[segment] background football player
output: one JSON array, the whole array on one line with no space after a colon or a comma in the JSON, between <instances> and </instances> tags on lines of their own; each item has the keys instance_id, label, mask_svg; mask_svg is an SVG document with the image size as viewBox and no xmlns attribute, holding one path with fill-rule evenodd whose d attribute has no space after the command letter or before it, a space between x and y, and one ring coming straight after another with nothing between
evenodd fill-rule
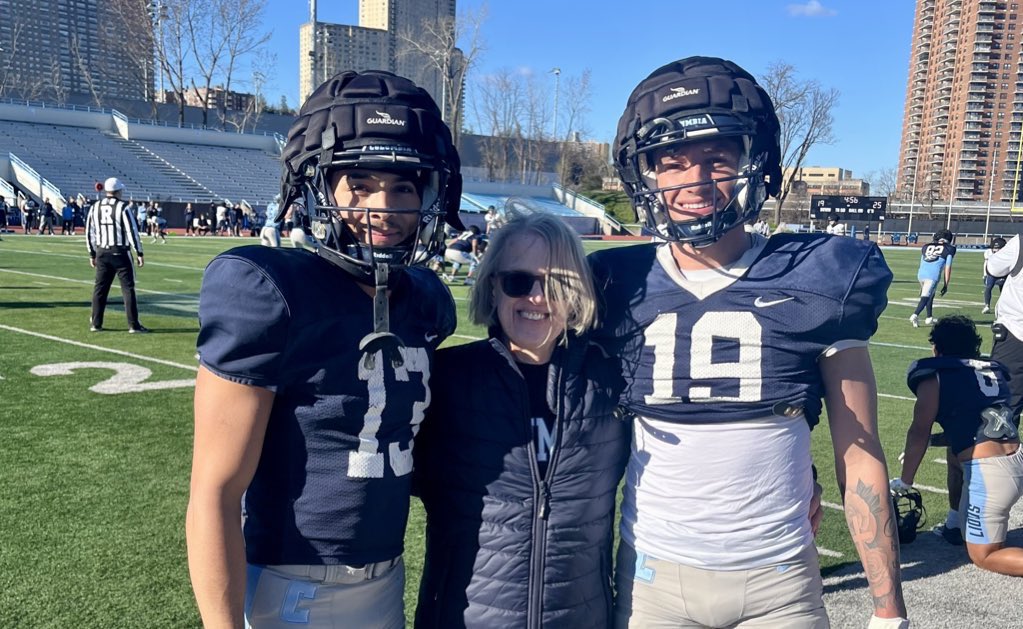
<instances>
[{"instance_id":1,"label":"background football player","mask_svg":"<svg viewBox=\"0 0 1023 629\"><path fill-rule=\"evenodd\" d=\"M693 56L658 68L633 91L619 124L614 150L617 169L641 220L663 242L606 250L591 255L606 307L601 341L620 357L627 382L623 405L635 415L633 448L626 473L617 577L617 627L679 626L828 627L809 513L813 487L809 436L826 400L839 484L849 528L864 567L873 603L871 626L908 627L883 451L876 430L876 385L866 344L886 303L891 274L878 248L870 242L819 234L762 236L745 232L743 224L756 216L768 194L778 194L781 182L779 124L771 99L748 72L726 60Z\"/></svg>"},{"instance_id":2,"label":"background football player","mask_svg":"<svg viewBox=\"0 0 1023 629\"><path fill-rule=\"evenodd\" d=\"M282 154L284 176L279 214L301 199L308 210L316 250L251 246L234 249L215 258L206 269L200 294L199 371L195 395L195 442L187 527L189 566L200 613L206 626L243 626L261 627L403 627L403 541L408 512L413 439L430 398L430 373L434 350L454 330L455 313L449 292L432 272L418 266L443 247L443 220L456 224L460 188L459 161L448 130L432 97L408 80L383 71L342 72L317 88L301 108ZM243 493L245 521L241 528Z\"/></svg>"},{"instance_id":3,"label":"background football player","mask_svg":"<svg viewBox=\"0 0 1023 629\"><path fill-rule=\"evenodd\" d=\"M934 324L933 311L933 302L939 278L944 280L938 296L944 296L948 289L948 285L951 279L951 268L956 249L953 245L954 236L950 230L944 229L935 233L932 242L921 247L921 260L918 272L918 278L921 288L920 300L914 312L909 318L914 327L919 327L919 315L926 309L926 325Z\"/></svg>"},{"instance_id":4,"label":"background football player","mask_svg":"<svg viewBox=\"0 0 1023 629\"><path fill-rule=\"evenodd\" d=\"M474 282L473 276L480 260L481 250L480 246L484 238L478 226L472 225L448 244L444 253L444 259L441 263L442 278L452 283L455 279L462 264L468 265L468 271L463 283L468 285ZM452 266L451 275L443 274L444 262L450 262Z\"/></svg>"},{"instance_id":5,"label":"background football player","mask_svg":"<svg viewBox=\"0 0 1023 629\"><path fill-rule=\"evenodd\" d=\"M1023 453L1020 449L1018 430L1013 420L1005 368L999 362L980 360L981 339L972 320L959 314L940 318L930 333L934 357L921 359L910 364L907 383L916 396L913 419L906 438L905 455L901 476L890 481L892 492L910 490L927 448L933 423L937 421L943 428L948 445L962 465L964 474L957 523L972 561L979 567L1003 574L1023 576L1023 548L1004 546L1010 509L1023 495Z\"/></svg>"}]
</instances>

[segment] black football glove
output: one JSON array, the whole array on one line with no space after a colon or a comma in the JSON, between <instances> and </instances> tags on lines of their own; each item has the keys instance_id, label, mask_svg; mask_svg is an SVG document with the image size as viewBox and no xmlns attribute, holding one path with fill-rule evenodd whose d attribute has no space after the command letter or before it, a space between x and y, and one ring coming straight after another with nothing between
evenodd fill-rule
<instances>
[{"instance_id":1,"label":"black football glove","mask_svg":"<svg viewBox=\"0 0 1023 629\"><path fill-rule=\"evenodd\" d=\"M944 296L947 292L948 288L946 283L946 285L943 285L939 292L939 296Z\"/></svg>"}]
</instances>

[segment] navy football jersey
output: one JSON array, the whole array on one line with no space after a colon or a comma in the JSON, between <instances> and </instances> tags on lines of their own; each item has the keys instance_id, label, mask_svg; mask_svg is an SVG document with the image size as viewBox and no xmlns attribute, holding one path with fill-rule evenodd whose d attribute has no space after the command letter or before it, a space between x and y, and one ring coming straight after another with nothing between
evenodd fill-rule
<instances>
[{"instance_id":1,"label":"navy football jersey","mask_svg":"<svg viewBox=\"0 0 1023 629\"><path fill-rule=\"evenodd\" d=\"M886 292L893 277L878 247L869 242L823 235L785 235L769 238L751 235L753 246L734 267L747 270L729 284L709 289L705 283L681 280L667 245L649 244L605 250L590 255L599 288L603 291L604 309L599 340L620 359L628 384L623 401L628 409L639 416L684 423L714 423L803 413L812 427L819 419L824 391L818 363L822 353L846 340L863 345L876 330L878 317L887 305Z\"/></svg>"},{"instance_id":2,"label":"navy football jersey","mask_svg":"<svg viewBox=\"0 0 1023 629\"><path fill-rule=\"evenodd\" d=\"M229 380L276 391L257 470L245 496L245 537L248 562L256 564L362 564L388 560L401 554L409 504L412 441L430 399L430 370L436 346L455 330L455 313L450 293L432 272L414 267L393 275L390 315L391 331L402 339L404 364L397 367L377 353L376 360L365 360L358 344L372 329L372 300L349 274L306 250L247 246L218 255L207 267L200 294L198 349L203 366Z\"/></svg>"},{"instance_id":3,"label":"navy football jersey","mask_svg":"<svg viewBox=\"0 0 1023 629\"><path fill-rule=\"evenodd\" d=\"M937 377L939 386L939 406L936 420L944 429L949 447L957 454L981 442L988 441L1009 441L1018 438L1017 427L1013 422L1007 371L1000 362L975 359L962 359L951 357L931 357L915 361L910 365L907 376L907 385L915 394L920 383L932 377Z\"/></svg>"}]
</instances>

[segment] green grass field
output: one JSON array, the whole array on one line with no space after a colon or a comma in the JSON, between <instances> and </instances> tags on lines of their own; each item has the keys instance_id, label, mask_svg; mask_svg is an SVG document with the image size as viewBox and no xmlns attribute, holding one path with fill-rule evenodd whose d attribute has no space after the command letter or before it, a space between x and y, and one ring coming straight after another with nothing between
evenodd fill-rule
<instances>
[{"instance_id":1,"label":"green grass field","mask_svg":"<svg viewBox=\"0 0 1023 629\"><path fill-rule=\"evenodd\" d=\"M0 627L190 627L200 625L188 582L183 526L191 455L192 403L198 290L204 265L218 252L254 240L172 237L166 245L146 243L146 265L137 276L142 321L154 334L129 336L115 283L103 333L89 333L90 300L93 276L82 237L3 236L0 246L0 398L3 430L0 465ZM917 300L917 249L884 251L895 274L887 309L870 348L878 380L881 433L890 462L900 453L912 411L912 399L903 379L910 360L930 354L926 328L912 329L907 319ZM981 254L963 251L957 258L950 290L938 303L936 315L959 312L976 317L989 352L991 315L982 316ZM857 560L841 512L829 507L818 539L825 573ZM930 525L944 518L947 497L925 488L944 488L943 451L931 449L916 479L925 496ZM411 614L421 566L423 514L415 503L407 535L407 614ZM828 503L839 504L827 424L814 431L813 448ZM483 336L484 331L464 321L466 288L452 286L462 320L452 344Z\"/></svg>"}]
</instances>

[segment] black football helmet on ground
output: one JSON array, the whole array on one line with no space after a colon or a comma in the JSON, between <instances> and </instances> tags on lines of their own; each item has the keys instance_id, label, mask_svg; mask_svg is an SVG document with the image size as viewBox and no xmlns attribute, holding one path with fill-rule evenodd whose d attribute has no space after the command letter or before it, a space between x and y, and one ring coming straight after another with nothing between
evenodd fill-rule
<instances>
[{"instance_id":1,"label":"black football helmet on ground","mask_svg":"<svg viewBox=\"0 0 1023 629\"><path fill-rule=\"evenodd\" d=\"M717 241L729 230L755 219L767 197L779 195L781 186L780 124L770 97L749 73L730 61L706 57L690 57L666 65L656 70L639 84L631 94L619 123L613 151L616 168L639 218L651 232L666 240L705 246ZM687 186L658 187L654 170L656 155L681 145L716 138L736 138L742 147L732 198L711 214L695 220L678 221L671 218L663 192ZM691 186L712 184L709 180Z\"/></svg>"},{"instance_id":2,"label":"black football helmet on ground","mask_svg":"<svg viewBox=\"0 0 1023 629\"><path fill-rule=\"evenodd\" d=\"M900 544L910 544L916 539L918 531L923 527L926 520L926 515L921 494L918 490L911 488L890 492Z\"/></svg>"},{"instance_id":3,"label":"black football helmet on ground","mask_svg":"<svg viewBox=\"0 0 1023 629\"><path fill-rule=\"evenodd\" d=\"M283 177L278 219L296 202L307 208L311 234L316 240L317 252L366 283L372 283L375 264L386 264L391 267L422 264L444 248L444 221L461 230L458 214L461 186L460 163L450 132L431 96L411 81L385 71L345 71L323 83L307 98L290 130L282 153ZM416 182L422 200L418 230L413 237L394 247L380 247L361 241L339 217L343 211L369 212L367 208L340 208L329 183L328 172L342 168L365 169L404 173ZM374 213L400 211L395 209L374 209Z\"/></svg>"}]
</instances>

